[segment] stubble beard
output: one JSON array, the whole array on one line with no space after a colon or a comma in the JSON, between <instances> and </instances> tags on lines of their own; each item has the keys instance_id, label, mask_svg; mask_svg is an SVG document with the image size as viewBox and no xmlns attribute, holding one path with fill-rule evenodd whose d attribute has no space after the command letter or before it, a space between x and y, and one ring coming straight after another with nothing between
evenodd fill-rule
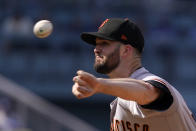
<instances>
[{"instance_id":1,"label":"stubble beard","mask_svg":"<svg viewBox=\"0 0 196 131\"><path fill-rule=\"evenodd\" d=\"M112 72L115 68L117 68L120 62L120 56L119 47L117 47L113 52L106 57L105 61L104 61L100 63L96 62L96 57L95 59L94 68L96 72L103 74L108 74Z\"/></svg>"}]
</instances>

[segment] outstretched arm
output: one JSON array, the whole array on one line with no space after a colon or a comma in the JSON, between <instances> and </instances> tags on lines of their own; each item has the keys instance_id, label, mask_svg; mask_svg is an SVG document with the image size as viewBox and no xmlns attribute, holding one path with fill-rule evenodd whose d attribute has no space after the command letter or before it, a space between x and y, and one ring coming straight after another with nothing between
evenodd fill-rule
<instances>
[{"instance_id":1,"label":"outstretched arm","mask_svg":"<svg viewBox=\"0 0 196 131\"><path fill-rule=\"evenodd\" d=\"M121 78L111 79L97 78L91 74L88 73L83 71L78 71L77 74L77 76L73 78L74 83L75 83L72 88L72 91L75 96L80 99L92 96L93 95L96 93L101 93L110 95L122 98L127 100L131 100L135 101L139 104L141 105L145 105L150 103L159 97L160 91L156 88L155 88L150 84L144 81L140 80L133 79L129 78Z\"/></svg>"}]
</instances>

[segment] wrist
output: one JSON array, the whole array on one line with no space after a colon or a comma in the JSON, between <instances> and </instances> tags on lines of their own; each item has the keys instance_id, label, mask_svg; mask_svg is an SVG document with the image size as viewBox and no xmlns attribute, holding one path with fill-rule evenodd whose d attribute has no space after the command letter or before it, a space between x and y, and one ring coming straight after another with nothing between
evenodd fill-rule
<instances>
[{"instance_id":1,"label":"wrist","mask_svg":"<svg viewBox=\"0 0 196 131\"><path fill-rule=\"evenodd\" d=\"M96 84L97 93L102 93L103 92L103 88L102 84L104 80L103 78L97 78L97 86Z\"/></svg>"}]
</instances>

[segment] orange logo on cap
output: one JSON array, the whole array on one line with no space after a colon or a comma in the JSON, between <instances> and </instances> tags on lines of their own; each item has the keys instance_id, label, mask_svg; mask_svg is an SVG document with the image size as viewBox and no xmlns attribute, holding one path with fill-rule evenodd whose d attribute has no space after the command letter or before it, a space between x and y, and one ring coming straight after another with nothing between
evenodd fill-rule
<instances>
[{"instance_id":1,"label":"orange logo on cap","mask_svg":"<svg viewBox=\"0 0 196 131\"><path fill-rule=\"evenodd\" d=\"M107 19L100 25L99 29L105 25L105 23L106 23L110 20L108 19Z\"/></svg>"},{"instance_id":2,"label":"orange logo on cap","mask_svg":"<svg viewBox=\"0 0 196 131\"><path fill-rule=\"evenodd\" d=\"M128 40L126 36L125 35L121 35L121 39L124 40Z\"/></svg>"}]
</instances>

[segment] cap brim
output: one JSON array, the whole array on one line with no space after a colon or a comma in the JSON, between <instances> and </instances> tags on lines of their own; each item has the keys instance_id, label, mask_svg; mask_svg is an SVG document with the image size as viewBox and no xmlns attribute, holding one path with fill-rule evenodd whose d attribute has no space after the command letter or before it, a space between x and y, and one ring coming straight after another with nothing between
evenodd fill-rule
<instances>
[{"instance_id":1,"label":"cap brim","mask_svg":"<svg viewBox=\"0 0 196 131\"><path fill-rule=\"evenodd\" d=\"M81 39L87 43L92 45L96 45L96 38L100 38L108 40L115 40L111 38L106 36L107 35L102 34L98 32L83 32L81 35Z\"/></svg>"}]
</instances>

